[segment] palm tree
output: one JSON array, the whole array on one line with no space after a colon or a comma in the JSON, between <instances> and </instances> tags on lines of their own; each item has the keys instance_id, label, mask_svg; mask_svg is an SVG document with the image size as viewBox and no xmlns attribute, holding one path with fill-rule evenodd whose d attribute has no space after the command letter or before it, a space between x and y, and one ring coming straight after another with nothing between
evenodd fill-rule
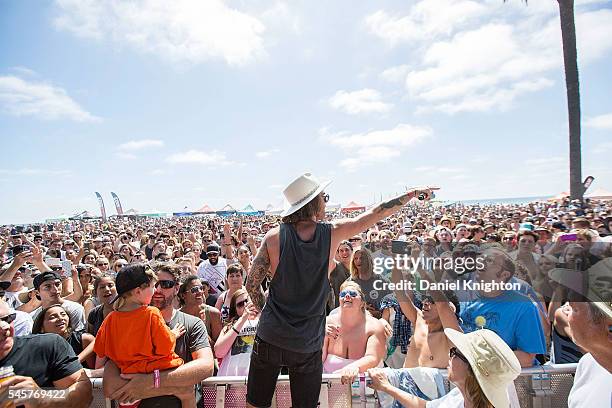
<instances>
[{"instance_id":1,"label":"palm tree","mask_svg":"<svg viewBox=\"0 0 612 408\"><path fill-rule=\"evenodd\" d=\"M576 37L574 13L574 0L557 0L559 6L562 41L568 112L569 136L569 147L570 195L571 199L582 199L584 191L582 183L581 166L581 117L579 83L579 78L577 60Z\"/></svg>"}]
</instances>

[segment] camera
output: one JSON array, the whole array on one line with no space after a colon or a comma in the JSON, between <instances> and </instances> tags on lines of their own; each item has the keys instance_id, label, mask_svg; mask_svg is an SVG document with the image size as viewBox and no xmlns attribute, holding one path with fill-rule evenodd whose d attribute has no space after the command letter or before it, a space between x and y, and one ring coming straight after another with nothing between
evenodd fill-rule
<instances>
[{"instance_id":1,"label":"camera","mask_svg":"<svg viewBox=\"0 0 612 408\"><path fill-rule=\"evenodd\" d=\"M410 242L398 240L392 240L391 251L394 254L403 254L410 255L411 253L411 247Z\"/></svg>"}]
</instances>

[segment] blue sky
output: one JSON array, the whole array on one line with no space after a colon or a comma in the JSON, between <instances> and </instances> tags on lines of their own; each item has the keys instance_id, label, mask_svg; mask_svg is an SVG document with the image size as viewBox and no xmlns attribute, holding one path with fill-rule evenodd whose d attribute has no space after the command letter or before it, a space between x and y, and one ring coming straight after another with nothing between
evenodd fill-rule
<instances>
[{"instance_id":1,"label":"blue sky","mask_svg":"<svg viewBox=\"0 0 612 408\"><path fill-rule=\"evenodd\" d=\"M229 202L239 209L250 203L259 208L280 203L282 187L305 170L334 181L328 190L334 202L356 201L367 204L413 185L437 184L441 200L549 195L567 190L567 118L558 13L555 1L519 2L456 0L314 2L310 1L112 0L0 1L0 7L0 138L4 160L0 165L0 223L23 223L86 210L97 212L94 190L104 195L108 213L113 213L110 191L118 193L125 209L173 211L208 204L217 209ZM583 122L583 174L596 176L592 189L612 190L612 109L610 68L612 60L612 1L584 0L576 2Z\"/></svg>"}]
</instances>

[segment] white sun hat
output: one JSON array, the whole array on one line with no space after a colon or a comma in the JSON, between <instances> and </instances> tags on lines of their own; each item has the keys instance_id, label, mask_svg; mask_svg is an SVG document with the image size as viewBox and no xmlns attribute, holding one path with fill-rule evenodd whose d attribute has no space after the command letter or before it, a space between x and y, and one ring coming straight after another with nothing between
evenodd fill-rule
<instances>
[{"instance_id":1,"label":"white sun hat","mask_svg":"<svg viewBox=\"0 0 612 408\"><path fill-rule=\"evenodd\" d=\"M495 408L508 408L510 404L507 390L509 385L518 377L521 372L520 362L508 345L493 331L486 329L477 330L473 332L465 334L447 327L444 331L447 337L468 361L482 390L488 399Z\"/></svg>"},{"instance_id":2,"label":"white sun hat","mask_svg":"<svg viewBox=\"0 0 612 408\"><path fill-rule=\"evenodd\" d=\"M321 182L310 173L305 173L290 183L283 192L285 199L285 208L281 215L283 217L293 214L307 204L327 187L332 182L330 181Z\"/></svg>"}]
</instances>

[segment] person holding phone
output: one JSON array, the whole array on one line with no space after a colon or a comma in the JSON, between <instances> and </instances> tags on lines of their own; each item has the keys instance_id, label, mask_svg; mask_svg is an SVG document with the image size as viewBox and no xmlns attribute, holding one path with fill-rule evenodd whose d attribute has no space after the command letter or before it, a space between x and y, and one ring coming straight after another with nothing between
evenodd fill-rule
<instances>
[{"instance_id":1,"label":"person holding phone","mask_svg":"<svg viewBox=\"0 0 612 408\"><path fill-rule=\"evenodd\" d=\"M340 242L365 230L377 222L397 212L413 198L420 196L424 199L429 199L436 188L414 189L376 206L354 218L336 220L332 223L326 222L325 208L330 196L323 191L332 182L321 182L310 173L305 173L294 180L283 192L288 204L282 215L280 226L272 229L266 234L254 260L247 281L247 290L257 310L262 310L252 355L247 385L247 406L252 407L270 406L281 366L288 367L293 408L306 407L313 408L317 406L323 369L322 358L322 349L325 332L325 310L330 289L329 276L335 266L334 257ZM270 278L267 300L260 285L266 278Z\"/></svg>"}]
</instances>

